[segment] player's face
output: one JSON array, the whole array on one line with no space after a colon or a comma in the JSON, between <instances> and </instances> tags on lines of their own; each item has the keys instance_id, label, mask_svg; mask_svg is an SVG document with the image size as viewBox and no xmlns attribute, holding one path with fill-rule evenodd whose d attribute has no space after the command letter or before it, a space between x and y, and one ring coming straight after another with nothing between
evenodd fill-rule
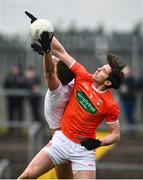
<instances>
[{"instance_id":1,"label":"player's face","mask_svg":"<svg viewBox=\"0 0 143 180\"><path fill-rule=\"evenodd\" d=\"M109 75L112 71L112 69L110 65L108 64L107 64L103 66L99 68L98 67L95 73L93 75L94 80L98 83L101 84L105 82Z\"/></svg>"}]
</instances>

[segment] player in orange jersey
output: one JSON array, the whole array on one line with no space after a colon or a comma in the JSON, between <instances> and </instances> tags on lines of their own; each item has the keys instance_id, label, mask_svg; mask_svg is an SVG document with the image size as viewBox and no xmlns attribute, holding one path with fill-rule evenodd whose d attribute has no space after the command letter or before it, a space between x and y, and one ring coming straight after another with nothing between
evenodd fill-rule
<instances>
[{"instance_id":1,"label":"player in orange jersey","mask_svg":"<svg viewBox=\"0 0 143 180\"><path fill-rule=\"evenodd\" d=\"M43 148L43 156L36 155L36 156L33 160L34 163L30 163L30 168L26 169L23 174L18 178L22 179L31 178L36 178L51 169L56 165L61 164L69 160L72 162L73 179L96 179L95 149L101 146L104 146L112 144L116 142L120 139L119 114L119 108L111 92L111 88L117 89L121 84L124 78L122 70L125 66L125 65L121 63L116 55L110 54L107 57L107 64L96 70L94 74L88 73L84 67L80 64L72 57L71 57L56 38L54 36L50 47L51 40L49 40L49 36L48 32L43 32L42 36L41 45L46 54L51 52L51 47L54 55L63 60L63 61L71 70L75 75L75 82L72 93L70 99L63 116L62 121L61 131L56 131L52 139L52 143ZM103 120L105 120L109 134L101 139L95 139L96 131L97 127L101 124Z\"/></svg>"}]
</instances>

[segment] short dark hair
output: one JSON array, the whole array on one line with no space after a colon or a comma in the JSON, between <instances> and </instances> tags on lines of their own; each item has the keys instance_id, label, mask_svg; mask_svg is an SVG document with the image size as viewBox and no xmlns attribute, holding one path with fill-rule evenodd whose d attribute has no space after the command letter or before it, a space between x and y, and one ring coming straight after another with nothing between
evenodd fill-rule
<instances>
[{"instance_id":1,"label":"short dark hair","mask_svg":"<svg viewBox=\"0 0 143 180\"><path fill-rule=\"evenodd\" d=\"M108 78L106 79L112 82L113 83L109 86L108 87L108 88L112 88L116 89L119 88L119 87L125 78L125 76L123 72L122 73L122 69L127 65L123 63L122 63L117 55L109 53L107 56L107 61L110 66L111 66L112 70L112 72L110 73Z\"/></svg>"},{"instance_id":2,"label":"short dark hair","mask_svg":"<svg viewBox=\"0 0 143 180\"><path fill-rule=\"evenodd\" d=\"M57 75L63 85L66 85L74 79L75 77L74 73L72 72L64 62L60 61L58 61L57 64Z\"/></svg>"}]
</instances>

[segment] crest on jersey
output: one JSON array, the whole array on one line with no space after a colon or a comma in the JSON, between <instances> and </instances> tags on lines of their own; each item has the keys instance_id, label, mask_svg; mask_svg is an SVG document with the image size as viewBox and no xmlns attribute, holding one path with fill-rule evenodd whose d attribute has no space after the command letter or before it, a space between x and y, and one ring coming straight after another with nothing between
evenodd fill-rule
<instances>
[{"instance_id":1,"label":"crest on jersey","mask_svg":"<svg viewBox=\"0 0 143 180\"><path fill-rule=\"evenodd\" d=\"M76 98L81 107L86 111L91 114L96 114L97 109L95 107L88 97L81 91L77 91L76 94Z\"/></svg>"},{"instance_id":2,"label":"crest on jersey","mask_svg":"<svg viewBox=\"0 0 143 180\"><path fill-rule=\"evenodd\" d=\"M96 99L98 100L96 102L97 106L101 106L103 103L104 102L100 99Z\"/></svg>"},{"instance_id":3,"label":"crest on jersey","mask_svg":"<svg viewBox=\"0 0 143 180\"><path fill-rule=\"evenodd\" d=\"M83 85L84 89L89 90L88 84L87 86L86 83L81 84Z\"/></svg>"}]
</instances>

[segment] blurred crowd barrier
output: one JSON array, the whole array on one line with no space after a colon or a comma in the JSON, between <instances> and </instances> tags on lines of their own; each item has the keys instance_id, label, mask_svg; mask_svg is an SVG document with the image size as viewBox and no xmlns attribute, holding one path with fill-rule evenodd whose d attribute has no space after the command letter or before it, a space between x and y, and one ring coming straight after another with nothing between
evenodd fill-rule
<instances>
[{"instance_id":1,"label":"blurred crowd barrier","mask_svg":"<svg viewBox=\"0 0 143 180\"><path fill-rule=\"evenodd\" d=\"M39 105L38 109L41 115L41 118L39 119L34 119L33 114L31 110L31 106L28 99L31 95L31 93L27 90L8 90L0 89L0 115L1 113L0 122L0 127L3 128L9 129L14 128L30 128L33 123L36 122L43 124L46 123L43 113L44 113L44 98L46 90L41 91L39 95L40 95L41 100L41 104ZM143 113L143 92L138 91L137 93L136 91L136 100L133 114L135 121L133 123L128 120L126 114L125 114L123 109L121 108L120 120L121 126L121 130L122 132L126 132L130 130L136 130L143 131L143 119L142 121ZM15 117L18 117L14 114L15 119L10 120L8 117L9 110L7 105L7 101L6 99L8 95L12 96L11 95L15 97L20 97L20 96L24 97L23 102L23 107L22 105L23 111L23 115L22 119L18 119ZM115 97L119 104L119 106L122 101L122 100L119 95L118 92L115 92ZM101 130L105 130L106 126L103 126L106 124L103 124L100 128ZM17 113L18 110L15 111L17 112L13 112L13 113ZM15 103L14 101L13 104Z\"/></svg>"}]
</instances>

